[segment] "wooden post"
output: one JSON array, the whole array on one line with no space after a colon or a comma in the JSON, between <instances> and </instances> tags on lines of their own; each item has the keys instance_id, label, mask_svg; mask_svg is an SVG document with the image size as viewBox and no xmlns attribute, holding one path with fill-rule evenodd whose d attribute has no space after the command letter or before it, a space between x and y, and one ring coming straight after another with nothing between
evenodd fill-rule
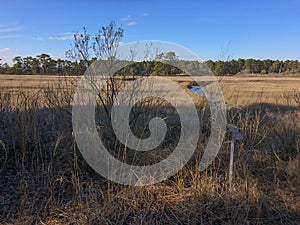
<instances>
[{"instance_id":1,"label":"wooden post","mask_svg":"<svg viewBox=\"0 0 300 225\"><path fill-rule=\"evenodd\" d=\"M231 192L232 188L233 170L233 163L234 155L234 151L235 145L234 147L235 142L234 144L234 139L232 138L231 142L230 140L231 146L230 156L229 171L229 189Z\"/></svg>"},{"instance_id":2,"label":"wooden post","mask_svg":"<svg viewBox=\"0 0 300 225\"><path fill-rule=\"evenodd\" d=\"M229 171L229 188L230 192L232 190L233 172L234 155L235 145L235 141L239 141L243 140L243 136L242 135L239 131L238 128L233 125L229 124L226 125L231 133L231 139L230 143L231 145L230 154Z\"/></svg>"}]
</instances>

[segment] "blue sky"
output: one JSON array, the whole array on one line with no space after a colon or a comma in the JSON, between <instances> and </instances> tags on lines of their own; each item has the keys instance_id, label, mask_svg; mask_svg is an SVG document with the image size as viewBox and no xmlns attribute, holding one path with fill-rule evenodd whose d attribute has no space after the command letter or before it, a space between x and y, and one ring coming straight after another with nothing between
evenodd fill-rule
<instances>
[{"instance_id":1,"label":"blue sky","mask_svg":"<svg viewBox=\"0 0 300 225\"><path fill-rule=\"evenodd\" d=\"M300 60L300 0L259 0L235 1L225 0L213 1L189 0L183 1L153 0L37 0L1 0L0 27L0 58L11 64L11 59L15 56L35 56L44 52L55 58L65 58L65 52L69 49L73 32L82 30L85 25L90 33L96 33L97 29L113 20L124 28L124 43L145 40L160 40L172 42L183 46L195 52L204 60L211 59L215 60L231 58L286 59L295 59Z\"/></svg>"}]
</instances>

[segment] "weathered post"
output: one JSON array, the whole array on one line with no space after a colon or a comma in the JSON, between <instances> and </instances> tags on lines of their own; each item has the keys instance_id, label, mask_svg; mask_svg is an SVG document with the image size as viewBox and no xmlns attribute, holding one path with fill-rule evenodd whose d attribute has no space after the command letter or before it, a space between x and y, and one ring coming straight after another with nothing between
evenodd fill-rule
<instances>
[{"instance_id":1,"label":"weathered post","mask_svg":"<svg viewBox=\"0 0 300 225\"><path fill-rule=\"evenodd\" d=\"M239 131L239 129L235 126L231 124L227 124L227 126L229 130L231 133L231 138L230 145L231 143L230 150L231 148L230 154L229 171L229 189L231 192L232 188L233 172L234 150L235 152L235 141L241 141L243 140L243 136L242 135Z\"/></svg>"}]
</instances>

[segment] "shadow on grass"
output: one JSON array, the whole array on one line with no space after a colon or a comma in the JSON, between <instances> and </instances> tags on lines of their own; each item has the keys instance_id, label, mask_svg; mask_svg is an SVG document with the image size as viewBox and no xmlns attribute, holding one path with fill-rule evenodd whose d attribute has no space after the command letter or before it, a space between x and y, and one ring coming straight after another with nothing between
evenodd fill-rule
<instances>
[{"instance_id":1,"label":"shadow on grass","mask_svg":"<svg viewBox=\"0 0 300 225\"><path fill-rule=\"evenodd\" d=\"M199 106L199 117L202 122L202 138L193 158L185 168L169 179L159 184L143 187L131 187L115 184L105 179L93 171L83 159L72 136L71 111L69 107L38 108L33 104L23 108L23 110L0 109L0 140L4 143L0 147L1 156L0 161L0 221L9 224L33 224L38 223L55 224L167 224L296 224L299 219L299 195L297 191L299 184L299 175L291 165L299 156L299 127L290 107L268 104L254 104L241 109L232 109L228 111L228 121L238 126L244 136L244 141L238 145L235 167L235 178L232 192L228 191L228 160L229 154L228 135L216 160L206 171L199 173L198 164L209 136L209 111ZM144 138L150 134L146 124L153 115L167 117L168 133L161 146L145 155L129 150L124 153L124 145L118 142L110 127L109 119L98 123L99 127L105 127L102 138L108 148L114 150L110 153L121 160L139 165L152 164L168 156L177 144L180 133L180 122L175 110L168 106L163 109L157 108L141 107L132 112L132 129L135 134ZM145 131L142 137L140 128Z\"/></svg>"}]
</instances>

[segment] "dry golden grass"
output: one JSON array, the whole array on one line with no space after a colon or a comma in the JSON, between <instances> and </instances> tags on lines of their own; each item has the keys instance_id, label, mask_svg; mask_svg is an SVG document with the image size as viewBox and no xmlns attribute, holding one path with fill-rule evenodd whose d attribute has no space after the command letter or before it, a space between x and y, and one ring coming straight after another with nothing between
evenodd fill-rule
<instances>
[{"instance_id":1,"label":"dry golden grass","mask_svg":"<svg viewBox=\"0 0 300 225\"><path fill-rule=\"evenodd\" d=\"M193 158L186 167L170 178L159 184L143 187L130 187L116 184L105 179L93 171L86 163L78 151L72 133L70 108L72 103L72 94L78 77L36 76L18 76L0 75L0 224L299 224L300 214L299 174L300 156L300 120L294 111L299 104L300 77L257 77L249 76L220 78L228 108L228 122L236 125L244 135L244 139L237 147L237 153L234 166L234 180L232 190L228 187L229 134L227 134L217 158L207 170L200 173L197 167L209 135L209 110L205 101L199 101L199 115L202 122L203 137ZM192 82L186 77L171 77L185 87ZM116 146L113 137L107 137L108 145ZM118 153L123 150L121 145L112 149ZM179 135L175 132L172 137L176 138Z\"/></svg>"},{"instance_id":2,"label":"dry golden grass","mask_svg":"<svg viewBox=\"0 0 300 225\"><path fill-rule=\"evenodd\" d=\"M223 90L225 99L230 106L237 104L241 106L254 103L261 102L279 104L286 104L286 97L300 91L300 76L294 76L284 75L280 76L270 75L242 75L238 76L217 77ZM79 81L80 77L76 76L63 76L29 75L0 75L0 87L14 92L29 90L27 91L46 89L50 86L62 88L69 87L76 87L76 83ZM191 84L192 78L188 76L169 76L168 78L179 83L184 87L186 87ZM203 81L210 79L208 78L203 77Z\"/></svg>"}]
</instances>

